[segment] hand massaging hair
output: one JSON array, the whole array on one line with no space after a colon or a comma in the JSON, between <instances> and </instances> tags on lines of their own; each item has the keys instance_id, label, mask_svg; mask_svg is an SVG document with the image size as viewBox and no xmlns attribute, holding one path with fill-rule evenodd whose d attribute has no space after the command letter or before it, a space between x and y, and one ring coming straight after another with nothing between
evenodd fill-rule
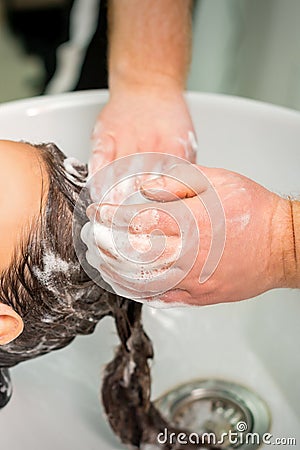
<instances>
[{"instance_id":1,"label":"hand massaging hair","mask_svg":"<svg viewBox=\"0 0 300 450\"><path fill-rule=\"evenodd\" d=\"M88 278L79 263L74 250L72 232L72 222L75 203L77 211L79 194L87 176L87 166L73 161L73 171L66 171L64 166L65 156L54 144L42 144L34 146L39 152L49 175L49 188L46 194L46 204L35 224L32 224L29 238L22 243L20 257L16 257L10 268L0 278L0 297L2 302L10 306L24 319L24 332L12 342L0 347L0 409L7 403L11 395L11 387L8 368L25 361L66 346L79 334L88 334L93 332L98 322L105 316L113 316L121 343L117 349L113 361L106 367L102 388L102 399L109 423L124 444L142 449L146 444L152 444L164 449L175 449L180 448L179 444L157 444L157 435L167 428L169 433L184 431L176 429L165 421L150 401L151 379L148 360L154 357L151 342L143 329L141 318L142 304L108 293ZM87 219L85 212L89 200L79 206L80 213L75 214L79 231ZM185 450L196 446L185 445ZM202 448L217 448L211 446Z\"/></svg>"}]
</instances>

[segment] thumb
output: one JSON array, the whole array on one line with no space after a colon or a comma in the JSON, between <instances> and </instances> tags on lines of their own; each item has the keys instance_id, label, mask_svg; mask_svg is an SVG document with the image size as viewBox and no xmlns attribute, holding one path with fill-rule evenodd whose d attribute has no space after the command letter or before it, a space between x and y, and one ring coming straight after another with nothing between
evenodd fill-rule
<instances>
[{"instance_id":1,"label":"thumb","mask_svg":"<svg viewBox=\"0 0 300 450\"><path fill-rule=\"evenodd\" d=\"M169 168L165 173L146 182L141 185L140 190L143 196L150 200L163 202L167 202L185 198L193 197L206 191L209 186L209 181L202 171L199 166L187 162L180 164L176 164Z\"/></svg>"}]
</instances>

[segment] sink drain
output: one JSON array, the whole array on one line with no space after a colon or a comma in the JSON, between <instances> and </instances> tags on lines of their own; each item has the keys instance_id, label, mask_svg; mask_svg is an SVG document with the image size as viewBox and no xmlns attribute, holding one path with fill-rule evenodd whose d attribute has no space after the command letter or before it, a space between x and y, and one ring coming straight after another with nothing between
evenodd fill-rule
<instances>
[{"instance_id":1,"label":"sink drain","mask_svg":"<svg viewBox=\"0 0 300 450\"><path fill-rule=\"evenodd\" d=\"M179 386L156 400L156 405L164 417L176 427L184 429L193 433L201 434L206 433L213 434L218 442L220 448L228 449L253 450L258 448L262 442L261 437L268 432L270 425L270 415L268 407L260 397L245 387L234 383L221 380L198 380Z\"/></svg>"}]
</instances>

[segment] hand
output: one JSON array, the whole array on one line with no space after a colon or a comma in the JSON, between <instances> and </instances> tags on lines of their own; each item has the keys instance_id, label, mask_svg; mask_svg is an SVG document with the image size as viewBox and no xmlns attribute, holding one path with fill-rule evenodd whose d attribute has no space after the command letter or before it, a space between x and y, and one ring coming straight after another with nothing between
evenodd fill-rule
<instances>
[{"instance_id":1,"label":"hand","mask_svg":"<svg viewBox=\"0 0 300 450\"><path fill-rule=\"evenodd\" d=\"M148 301L161 300L165 306L175 303L179 304L200 305L234 301L250 298L275 287L287 287L292 285L291 277L294 272L293 235L290 212L290 202L269 191L253 181L241 175L226 170L201 167L201 171L207 178L207 183L195 178L186 167L173 167L172 179L166 176L143 185L143 192L146 197L153 200L151 204L122 206L110 205L93 205L87 210L91 221L90 232L100 225L105 232L98 234L95 244L98 248L99 259L92 262L117 293L138 300L144 299ZM217 193L225 214L226 237L224 249L219 247L221 256L204 283L198 281L215 238L212 234L213 229L208 213L210 209L209 200L212 190ZM158 228L165 236L165 246L159 257L148 264L136 255L149 252L149 238L153 231L152 241L158 238L154 233ZM188 232L188 249L182 252L183 258L179 257L182 238L179 228L170 216L183 206L193 213L182 218ZM198 250L191 269L187 270L192 247ZM200 240L196 238L195 227L199 228ZM179 174L184 183L174 180ZM174 193L183 200L174 201ZM91 240L85 239L91 252ZM183 184L188 180L193 189ZM112 240L107 239L112 235L118 239ZM199 196L195 195L194 189L200 192ZM207 203L205 207L198 197ZM214 232L219 233L217 227Z\"/></svg>"},{"instance_id":2,"label":"hand","mask_svg":"<svg viewBox=\"0 0 300 450\"><path fill-rule=\"evenodd\" d=\"M115 88L111 91L111 98L98 117L92 137L92 143L93 151L89 166L89 170L91 175L108 163L120 157L139 152L156 152L169 153L181 157L195 163L196 151L196 144L192 121L184 98L181 90L170 83L170 87L162 86L127 86Z\"/></svg>"}]
</instances>

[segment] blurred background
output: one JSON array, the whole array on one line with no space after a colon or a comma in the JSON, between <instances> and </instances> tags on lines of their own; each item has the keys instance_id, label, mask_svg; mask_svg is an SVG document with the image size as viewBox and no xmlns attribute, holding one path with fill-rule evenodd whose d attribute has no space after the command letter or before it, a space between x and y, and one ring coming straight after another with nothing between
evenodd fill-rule
<instances>
[{"instance_id":1,"label":"blurred background","mask_svg":"<svg viewBox=\"0 0 300 450\"><path fill-rule=\"evenodd\" d=\"M188 85L188 89L193 90L237 95L269 102L300 110L300 0L195 0L193 19L193 55ZM106 56L106 0L0 0L0 102L2 102L44 94L52 94L66 91L107 87Z\"/></svg>"}]
</instances>

